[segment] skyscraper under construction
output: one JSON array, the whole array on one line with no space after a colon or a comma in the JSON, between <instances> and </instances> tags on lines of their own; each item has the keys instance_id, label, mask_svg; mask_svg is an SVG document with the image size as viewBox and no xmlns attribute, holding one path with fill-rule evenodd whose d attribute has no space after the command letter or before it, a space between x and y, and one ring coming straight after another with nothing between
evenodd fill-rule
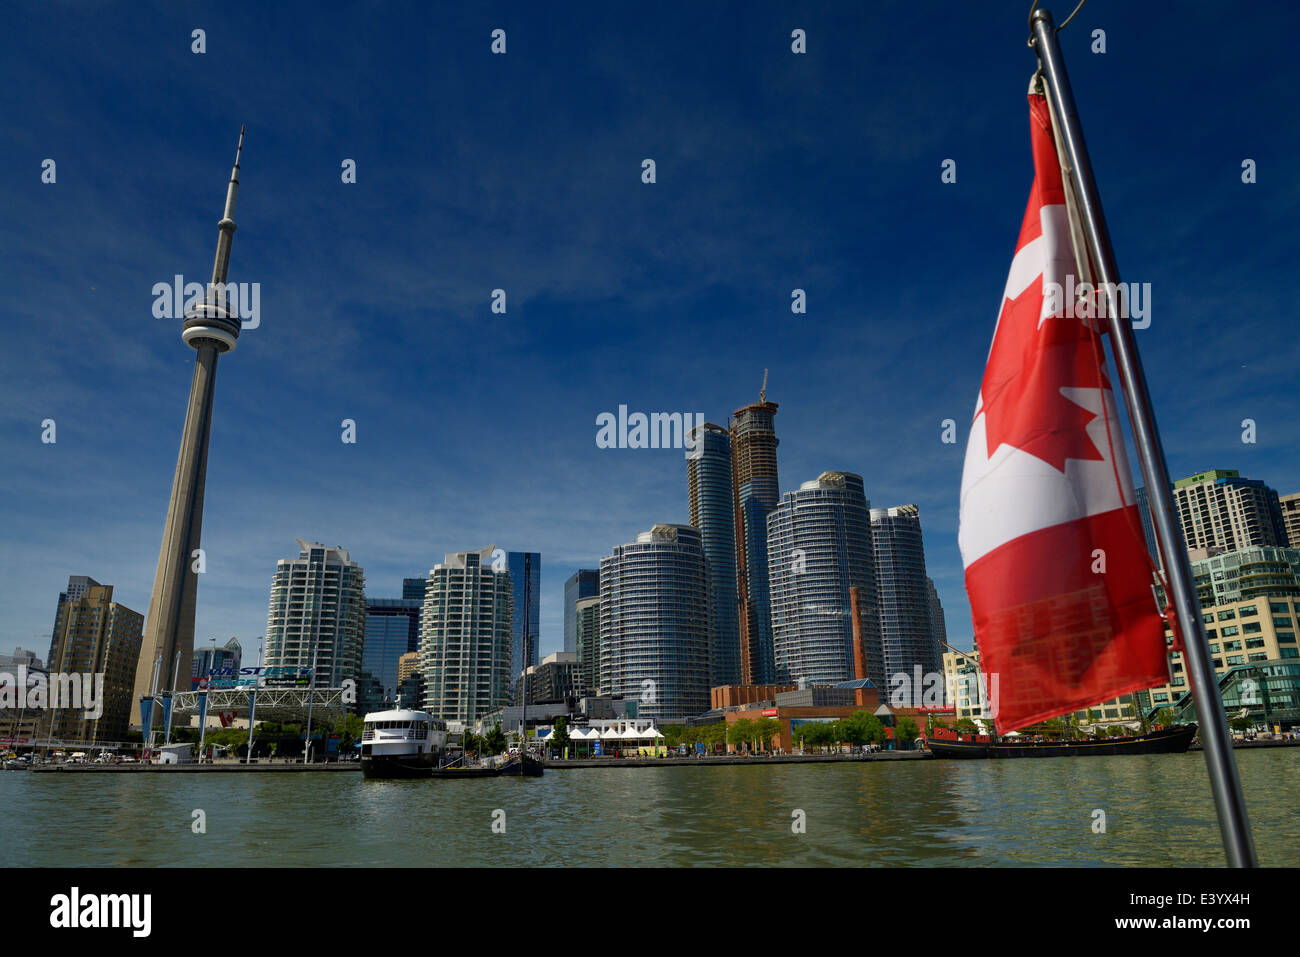
<instances>
[{"instance_id":1,"label":"skyscraper under construction","mask_svg":"<svg viewBox=\"0 0 1300 957\"><path fill-rule=\"evenodd\" d=\"M780 499L776 451L778 443L774 430L774 418L779 405L766 400L766 373L758 402L743 407L734 413L730 429L735 528L741 678L742 684L771 684L775 682L775 665L772 636L768 577L767 516Z\"/></svg>"}]
</instances>

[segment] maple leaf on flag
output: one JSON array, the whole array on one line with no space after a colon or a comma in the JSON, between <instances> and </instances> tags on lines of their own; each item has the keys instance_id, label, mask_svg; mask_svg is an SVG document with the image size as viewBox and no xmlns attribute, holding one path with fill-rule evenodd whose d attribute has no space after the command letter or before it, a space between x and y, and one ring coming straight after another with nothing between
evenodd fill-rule
<instances>
[{"instance_id":1,"label":"maple leaf on flag","mask_svg":"<svg viewBox=\"0 0 1300 957\"><path fill-rule=\"evenodd\" d=\"M1066 458L1100 460L1104 458L1085 430L1096 415L1063 395L1062 388L1110 388L1104 372L1099 369L1094 352L1096 331L1078 318L1050 316L1039 322L1043 299L1041 274L1018 298L1005 300L981 387L989 457L1003 444L1017 448L1064 472Z\"/></svg>"},{"instance_id":2,"label":"maple leaf on flag","mask_svg":"<svg viewBox=\"0 0 1300 957\"><path fill-rule=\"evenodd\" d=\"M1170 681L1164 621L1151 602L1151 570L1136 505L1098 326L1049 296L1077 264L1048 107L1042 94L1028 94L1034 177L987 362L963 470L959 538L982 672L997 677L994 723L1000 734ZM1107 557L1106 574L1097 574L1093 562L1099 551Z\"/></svg>"}]
</instances>

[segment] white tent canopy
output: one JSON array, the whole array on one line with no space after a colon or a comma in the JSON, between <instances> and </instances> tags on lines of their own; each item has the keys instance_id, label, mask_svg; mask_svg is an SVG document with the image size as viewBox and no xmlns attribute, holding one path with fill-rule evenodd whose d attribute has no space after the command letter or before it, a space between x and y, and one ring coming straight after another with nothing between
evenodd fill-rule
<instances>
[{"instance_id":1,"label":"white tent canopy","mask_svg":"<svg viewBox=\"0 0 1300 957\"><path fill-rule=\"evenodd\" d=\"M650 740L659 739L665 736L652 725L644 729L639 730L633 727L629 727L620 733L616 732L613 737L623 740L631 741Z\"/></svg>"}]
</instances>

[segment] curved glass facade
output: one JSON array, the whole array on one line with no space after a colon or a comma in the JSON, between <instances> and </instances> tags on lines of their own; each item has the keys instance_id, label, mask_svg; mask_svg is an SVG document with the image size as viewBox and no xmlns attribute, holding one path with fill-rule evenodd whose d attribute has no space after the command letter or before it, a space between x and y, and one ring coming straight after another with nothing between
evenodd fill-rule
<instances>
[{"instance_id":1,"label":"curved glass facade","mask_svg":"<svg viewBox=\"0 0 1300 957\"><path fill-rule=\"evenodd\" d=\"M936 633L931 621L931 606L918 506L910 504L886 509L871 509L870 515L879 600L881 633L886 678L904 672L912 681L915 666L921 666L923 674L942 672L942 659L935 639Z\"/></svg>"},{"instance_id":2,"label":"curved glass facade","mask_svg":"<svg viewBox=\"0 0 1300 957\"><path fill-rule=\"evenodd\" d=\"M615 547L612 555L601 560L599 687L601 693L619 694L638 702L638 716L658 718L692 716L709 710L709 637L707 617L708 602L705 558L699 530L686 525L656 525L632 543Z\"/></svg>"},{"instance_id":3,"label":"curved glass facade","mask_svg":"<svg viewBox=\"0 0 1300 957\"><path fill-rule=\"evenodd\" d=\"M740 644L736 576L735 522L730 441L728 429L707 422L702 428L702 444L699 458L688 460L688 480L690 524L699 530L707 564L709 600L709 661L711 687L741 683Z\"/></svg>"},{"instance_id":4,"label":"curved glass facade","mask_svg":"<svg viewBox=\"0 0 1300 957\"><path fill-rule=\"evenodd\" d=\"M786 493L767 519L767 547L773 646L777 683L784 684L806 679L811 684L833 684L855 678L850 588L859 587L866 676L878 687L885 687L878 618L878 603L869 513L862 477L849 472L825 472L815 481L804 483L799 490Z\"/></svg>"}]
</instances>

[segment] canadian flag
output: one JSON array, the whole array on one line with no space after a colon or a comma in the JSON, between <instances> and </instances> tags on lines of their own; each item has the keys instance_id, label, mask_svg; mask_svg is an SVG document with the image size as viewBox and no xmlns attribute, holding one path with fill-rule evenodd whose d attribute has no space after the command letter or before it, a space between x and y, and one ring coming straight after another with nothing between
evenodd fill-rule
<instances>
[{"instance_id":1,"label":"canadian flag","mask_svg":"<svg viewBox=\"0 0 1300 957\"><path fill-rule=\"evenodd\" d=\"M1009 731L1169 680L1164 627L1153 600L1151 573L1100 336L1089 318L1068 316L1059 295L1044 295L1044 289L1062 289L1076 268L1059 163L1045 97L1031 93L1029 100L1035 178L1009 275L971 429L962 478L959 539L982 672L987 676L990 705L998 732Z\"/></svg>"}]
</instances>

